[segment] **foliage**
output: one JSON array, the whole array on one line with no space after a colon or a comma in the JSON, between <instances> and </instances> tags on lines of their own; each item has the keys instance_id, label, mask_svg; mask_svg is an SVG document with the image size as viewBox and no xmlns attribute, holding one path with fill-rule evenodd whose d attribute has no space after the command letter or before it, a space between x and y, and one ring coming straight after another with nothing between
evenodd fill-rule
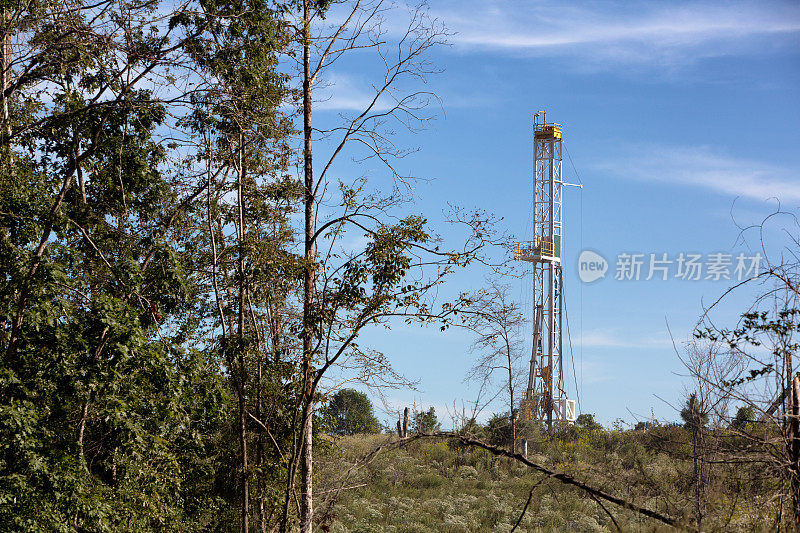
<instances>
[{"instance_id":1,"label":"foliage","mask_svg":"<svg viewBox=\"0 0 800 533\"><path fill-rule=\"evenodd\" d=\"M493 414L489 419L485 427L487 442L500 446L507 446L512 436L512 430L508 413L504 413L500 414Z\"/></svg>"},{"instance_id":2,"label":"foliage","mask_svg":"<svg viewBox=\"0 0 800 533\"><path fill-rule=\"evenodd\" d=\"M202 239L193 233L198 196L208 184L184 158L195 134L212 120L192 113L182 106L212 100L230 110L232 102L263 112L254 102L274 102L257 118L274 142L282 125L275 111L284 90L276 76L274 14L263 4L210 3L178 5L166 3L123 4L107 1L92 4L47 2L5 7L2 34L9 85L4 87L12 114L3 117L0 170L0 318L4 356L0 368L0 518L6 529L114 531L229 529L237 500L236 479L242 472L230 435L235 426L229 414L236 405L205 308L207 266ZM226 53L253 54L259 69L235 67ZM200 45L200 38L216 31L214 43L226 42L227 51ZM247 32L259 34L260 46L232 42ZM222 78L230 98L213 100L211 93L221 94ZM195 76L204 70L220 75L214 80ZM208 65L228 65L224 74ZM275 430L277 441L285 445L285 435ZM178 77L189 84L172 86ZM246 85L249 96L235 90ZM281 167L273 157L271 170ZM257 26L244 27L259 17Z\"/></svg>"},{"instance_id":3,"label":"foliage","mask_svg":"<svg viewBox=\"0 0 800 533\"><path fill-rule=\"evenodd\" d=\"M698 397L696 393L692 393L688 398L684 407L680 413L681 418L688 429L697 428L701 428L707 425L709 418L708 411Z\"/></svg>"},{"instance_id":4,"label":"foliage","mask_svg":"<svg viewBox=\"0 0 800 533\"><path fill-rule=\"evenodd\" d=\"M750 405L746 405L738 408L735 417L731 423L731 427L736 430L745 431L751 430L754 422L756 421L756 412L754 407Z\"/></svg>"},{"instance_id":5,"label":"foliage","mask_svg":"<svg viewBox=\"0 0 800 533\"><path fill-rule=\"evenodd\" d=\"M601 424L595 420L594 415L595 414L583 413L576 418L575 425L578 427L589 431L602 430L603 428Z\"/></svg>"},{"instance_id":6,"label":"foliage","mask_svg":"<svg viewBox=\"0 0 800 533\"><path fill-rule=\"evenodd\" d=\"M431 433L435 431L439 431L441 425L438 420L435 412L435 408L432 406L426 411L414 411L412 418L412 430L419 433Z\"/></svg>"},{"instance_id":7,"label":"foliage","mask_svg":"<svg viewBox=\"0 0 800 533\"><path fill-rule=\"evenodd\" d=\"M352 435L360 433L377 433L382 428L374 413L372 404L366 394L352 389L346 388L338 391L334 394L324 409L324 416L331 432L337 435Z\"/></svg>"}]
</instances>

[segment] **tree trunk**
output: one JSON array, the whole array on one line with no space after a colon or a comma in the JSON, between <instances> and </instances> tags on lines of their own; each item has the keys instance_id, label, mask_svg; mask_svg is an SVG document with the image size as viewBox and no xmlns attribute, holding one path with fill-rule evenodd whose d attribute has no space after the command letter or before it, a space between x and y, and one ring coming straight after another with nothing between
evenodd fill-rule
<instances>
[{"instance_id":1,"label":"tree trunk","mask_svg":"<svg viewBox=\"0 0 800 533\"><path fill-rule=\"evenodd\" d=\"M264 485L263 476L261 472L264 460L264 433L263 429L258 434L256 445L256 468L259 473L257 476L257 489L258 507L259 529L260 533L266 533L266 521L264 499ZM256 376L257 381L256 386L256 416L259 420L263 420L262 398L263 390L263 383L264 347L259 346L258 357L258 364Z\"/></svg>"},{"instance_id":2,"label":"tree trunk","mask_svg":"<svg viewBox=\"0 0 800 533\"><path fill-rule=\"evenodd\" d=\"M301 504L301 533L311 533L313 530L313 443L313 407L310 403L307 408L308 412L304 419L302 443L303 441L302 456L302 478L303 488Z\"/></svg>"},{"instance_id":3,"label":"tree trunk","mask_svg":"<svg viewBox=\"0 0 800 533\"><path fill-rule=\"evenodd\" d=\"M8 87L8 66L9 62L8 55L8 30L6 26L9 16L4 6L2 12L3 33L0 36L0 87L2 91L0 95L2 106L2 119L3 121L2 134L5 138L2 144L2 148L8 152L2 155L7 158L7 162L9 166L7 172L11 171L10 165L13 164L11 153L10 140L12 132L11 128L7 94L5 94Z\"/></svg>"},{"instance_id":4,"label":"tree trunk","mask_svg":"<svg viewBox=\"0 0 800 533\"><path fill-rule=\"evenodd\" d=\"M243 393L239 393L239 425L242 475L241 486L242 493L241 524L242 532L247 533L249 530L249 479L247 449L246 414L245 398ZM243 384L240 384L240 389Z\"/></svg>"},{"instance_id":5,"label":"tree trunk","mask_svg":"<svg viewBox=\"0 0 800 533\"><path fill-rule=\"evenodd\" d=\"M246 177L244 155L244 136L239 133L238 162L239 167L237 188L238 200L238 257L237 266L239 278L238 297L237 336L236 348L238 360L238 376L236 389L238 397L239 411L239 423L242 477L241 482L242 499L241 512L241 528L244 533L249 533L249 470L247 450L246 388L246 372L244 352L244 329L245 309L244 305L246 286L244 268L244 203L243 188Z\"/></svg>"},{"instance_id":6,"label":"tree trunk","mask_svg":"<svg viewBox=\"0 0 800 533\"><path fill-rule=\"evenodd\" d=\"M507 336L504 336L506 348L508 375L508 385L510 406L509 413L511 434L510 439L510 449L512 453L515 453L516 437L516 428L514 408L515 403L514 400L513 373L513 364L511 344Z\"/></svg>"},{"instance_id":7,"label":"tree trunk","mask_svg":"<svg viewBox=\"0 0 800 533\"><path fill-rule=\"evenodd\" d=\"M403 423L402 427L403 433L402 437L407 439L408 434L408 430L409 410L407 406L404 410Z\"/></svg>"},{"instance_id":8,"label":"tree trunk","mask_svg":"<svg viewBox=\"0 0 800 533\"><path fill-rule=\"evenodd\" d=\"M800 377L795 375L792 380L788 446L790 459L791 493L792 491L794 528L796 532L800 530Z\"/></svg>"},{"instance_id":9,"label":"tree trunk","mask_svg":"<svg viewBox=\"0 0 800 533\"><path fill-rule=\"evenodd\" d=\"M304 207L304 233L305 255L303 299L303 360L302 364L303 382L303 410L301 463L302 473L302 489L300 515L300 529L302 533L311 533L313 529L313 428L312 424L313 400L313 332L315 332L313 310L314 272L314 245L313 238L315 226L314 214L315 200L313 173L311 114L311 69L310 46L310 0L303 0L303 122L304 144L304 184L305 188Z\"/></svg>"},{"instance_id":10,"label":"tree trunk","mask_svg":"<svg viewBox=\"0 0 800 533\"><path fill-rule=\"evenodd\" d=\"M699 531L705 512L705 456L703 418L704 415L702 405L692 396L690 407L690 414L694 463L695 501L695 505L696 525Z\"/></svg>"}]
</instances>

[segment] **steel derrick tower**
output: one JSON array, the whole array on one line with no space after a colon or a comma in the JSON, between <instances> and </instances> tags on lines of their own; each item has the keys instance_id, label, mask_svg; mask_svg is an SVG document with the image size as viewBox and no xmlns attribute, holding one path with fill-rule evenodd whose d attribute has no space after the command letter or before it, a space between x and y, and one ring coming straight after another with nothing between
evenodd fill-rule
<instances>
[{"instance_id":1,"label":"steel derrick tower","mask_svg":"<svg viewBox=\"0 0 800 533\"><path fill-rule=\"evenodd\" d=\"M545 422L550 429L554 423L572 423L575 419L575 401L567 399L564 387L562 359L562 320L563 296L562 239L563 235L562 214L563 183L562 174L562 125L546 122L545 111L534 114L534 154L533 241L516 243L515 257L520 260L531 262L533 266L533 343L527 387L521 403L521 415L524 419Z\"/></svg>"}]
</instances>

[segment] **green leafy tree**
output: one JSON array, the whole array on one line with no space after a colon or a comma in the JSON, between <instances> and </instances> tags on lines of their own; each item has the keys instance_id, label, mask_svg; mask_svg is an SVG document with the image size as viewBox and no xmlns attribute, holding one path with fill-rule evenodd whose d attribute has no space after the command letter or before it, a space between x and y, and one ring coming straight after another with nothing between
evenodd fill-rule
<instances>
[{"instance_id":1,"label":"green leafy tree","mask_svg":"<svg viewBox=\"0 0 800 533\"><path fill-rule=\"evenodd\" d=\"M363 382L375 385L406 383L393 370L383 354L359 346L358 337L365 328L400 321L427 323L451 318L460 305L441 306L435 299L436 289L453 270L475 260L495 236L483 213L455 213L451 220L468 231L463 248L445 250L423 216L404 212L405 190L415 180L400 168L400 162L410 152L394 144L397 127L413 132L425 127L432 116L425 110L436 97L417 85L437 70L429 62L428 53L445 41L446 33L439 22L429 17L425 6L408 9L408 26L398 33L386 26L392 7L382 2L337 2L337 17L324 20L330 1L296 0L285 3L287 23L294 31L296 49L292 58L299 66L296 77L302 135L302 160L297 164L303 187L301 323L297 332L301 344L300 362L302 395L297 407L301 412L300 454L292 454L288 484L294 491L295 477L299 474L300 532L313 531L313 421L319 385L331 368L345 366ZM339 64L358 54L379 70L362 110L341 114L341 124L324 124L312 120L316 85ZM365 167L353 175L340 174L342 158L351 158ZM286 492L281 530L290 530L289 511L294 503ZM378 188L366 181L367 174L386 178ZM357 249L344 243L365 240Z\"/></svg>"},{"instance_id":2,"label":"green leafy tree","mask_svg":"<svg viewBox=\"0 0 800 533\"><path fill-rule=\"evenodd\" d=\"M592 431L602 430L603 426L598 422L594 419L594 414L585 413L580 415L576 418L575 425L580 428L585 430Z\"/></svg>"},{"instance_id":3,"label":"green leafy tree","mask_svg":"<svg viewBox=\"0 0 800 533\"><path fill-rule=\"evenodd\" d=\"M680 414L682 420L684 421L685 427L691 430L697 430L704 427L708 424L709 416L708 412L704 405L698 398L696 393L692 393L687 400L685 405Z\"/></svg>"},{"instance_id":4,"label":"green leafy tree","mask_svg":"<svg viewBox=\"0 0 800 533\"><path fill-rule=\"evenodd\" d=\"M731 428L741 431L748 431L756 420L756 412L754 407L750 405L746 405L738 408L735 416L731 424Z\"/></svg>"},{"instance_id":5,"label":"green leafy tree","mask_svg":"<svg viewBox=\"0 0 800 533\"><path fill-rule=\"evenodd\" d=\"M485 431L488 441L493 444L500 446L507 446L512 435L512 428L509 415L507 413L503 414L494 413L487 422Z\"/></svg>"},{"instance_id":6,"label":"green leafy tree","mask_svg":"<svg viewBox=\"0 0 800 533\"><path fill-rule=\"evenodd\" d=\"M372 404L365 393L347 388L336 392L332 397L324 411L326 417L332 433L339 435L352 435L362 433L378 433L382 427L374 414Z\"/></svg>"},{"instance_id":7,"label":"green leafy tree","mask_svg":"<svg viewBox=\"0 0 800 533\"><path fill-rule=\"evenodd\" d=\"M415 432L422 433L430 433L441 430L441 425L437 418L434 407L432 406L426 411L414 411L412 419L412 428Z\"/></svg>"},{"instance_id":8,"label":"green leafy tree","mask_svg":"<svg viewBox=\"0 0 800 533\"><path fill-rule=\"evenodd\" d=\"M192 248L194 280L203 295L195 311L209 331L205 343L209 357L218 357L223 363L226 381L236 399L228 414L239 448L232 457L236 467L226 494L231 504L239 506L239 526L246 532L254 518L260 530L271 528L281 506L275 487L287 486L286 453L293 454L295 415L291 406L296 389L289 330L294 313L289 299L297 286L297 258L288 250L294 238L290 220L303 193L297 182L288 175L290 120L281 110L289 96L284 77L278 71L279 56L285 52L286 32L273 3L260 0L216 0L200 2L197 11L174 20L188 35L185 49L203 78L202 90L191 97L191 112L180 121L192 131L193 150L183 164L202 178L198 190L205 193L192 212L195 223L186 234Z\"/></svg>"},{"instance_id":9,"label":"green leafy tree","mask_svg":"<svg viewBox=\"0 0 800 533\"><path fill-rule=\"evenodd\" d=\"M3 6L3 43L13 37L25 47L3 47L3 108L14 112L4 114L0 176L0 318L4 355L0 368L0 501L0 521L7 528L27 531L196 529L211 517L213 497L197 484L207 469L206 435L219 424L216 408L226 396L204 356L187 342L198 323L188 313L195 297L176 238L176 227L185 219L159 131L169 124L167 104L153 94L153 76L176 63L181 40L170 42L166 25L156 21L169 17L168 5L103 2L88 5L45 1Z\"/></svg>"}]
</instances>

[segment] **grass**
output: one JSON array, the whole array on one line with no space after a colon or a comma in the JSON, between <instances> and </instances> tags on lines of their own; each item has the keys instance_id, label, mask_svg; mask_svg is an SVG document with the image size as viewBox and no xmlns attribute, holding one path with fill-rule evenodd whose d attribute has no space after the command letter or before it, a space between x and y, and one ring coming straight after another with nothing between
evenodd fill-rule
<instances>
[{"instance_id":1,"label":"grass","mask_svg":"<svg viewBox=\"0 0 800 533\"><path fill-rule=\"evenodd\" d=\"M321 527L324 532L416 532L455 533L485 531L510 531L520 516L531 488L544 477L513 460L495 457L485 451L442 440L417 440L399 448L384 450L370 462L344 476L347 469L380 445L397 438L389 435L364 435L337 438L316 466L317 513L328 514ZM623 498L688 523L694 518L693 469L690 446L680 429L662 429L645 432L607 431L576 432L558 438L539 436L529 448L529 458L554 470L563 471ZM772 529L778 505L761 496L757 485L750 482L750 477L761 478L761 474L719 467L710 485L704 531L767 531ZM593 532L617 530L607 513L583 492L552 479L540 482L517 531L560 531ZM606 506L624 531L665 531L671 528L606 502ZM341 482L346 488L335 497Z\"/></svg>"}]
</instances>

